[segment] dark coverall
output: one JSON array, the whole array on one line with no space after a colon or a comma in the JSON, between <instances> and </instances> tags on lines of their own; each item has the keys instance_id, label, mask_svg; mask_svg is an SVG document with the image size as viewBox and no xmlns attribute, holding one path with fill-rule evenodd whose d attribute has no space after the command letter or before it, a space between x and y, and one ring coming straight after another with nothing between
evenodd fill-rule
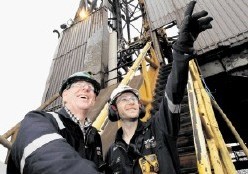
<instances>
[{"instance_id":1,"label":"dark coverall","mask_svg":"<svg viewBox=\"0 0 248 174\"><path fill-rule=\"evenodd\" d=\"M134 135L131 140L128 146L122 138L123 131L121 127L117 132L115 142L111 146L106 155L106 161L108 169L105 173L109 174L141 174L142 172L139 164L138 159L146 155L153 154L157 155L159 166L159 174L171 174L180 173L179 159L176 144L179 130L180 116L180 104L182 100L187 82L188 76L188 65L189 55L180 53L173 51L173 58L172 69L168 79L164 96L159 109L151 118L148 122L144 123L140 121Z\"/></svg>"},{"instance_id":2,"label":"dark coverall","mask_svg":"<svg viewBox=\"0 0 248 174\"><path fill-rule=\"evenodd\" d=\"M74 122L63 107L57 114L53 114L41 111L32 111L27 114L21 123L21 126L16 140L13 145L7 165L7 174L17 174L21 173L36 174L83 174L95 174L99 173L98 170L103 164L102 149L102 145L100 136L96 129L90 125L84 127L85 136L78 124Z\"/></svg>"}]
</instances>

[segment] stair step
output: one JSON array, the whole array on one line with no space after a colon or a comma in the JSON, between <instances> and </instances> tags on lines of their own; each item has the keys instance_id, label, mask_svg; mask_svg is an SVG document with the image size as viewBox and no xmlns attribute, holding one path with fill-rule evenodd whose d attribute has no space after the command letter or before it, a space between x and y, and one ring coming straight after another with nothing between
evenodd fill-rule
<instances>
[{"instance_id":1,"label":"stair step","mask_svg":"<svg viewBox=\"0 0 248 174\"><path fill-rule=\"evenodd\" d=\"M195 147L193 146L185 146L187 147L182 147L178 148L178 151L179 155L182 154L186 154L192 152L196 151L195 150Z\"/></svg>"},{"instance_id":2,"label":"stair step","mask_svg":"<svg viewBox=\"0 0 248 174\"><path fill-rule=\"evenodd\" d=\"M178 154L179 152L180 165L180 169L182 174L191 174L195 173L196 174L198 173L197 166L194 143L193 133L191 120L189 108L188 103L188 99L187 92L185 89L185 94L182 101L181 106L180 123L180 127L177 144ZM172 64L168 64L170 65L161 65L160 68L158 77L155 89L154 100L152 103L152 108L149 112L153 115L158 111L160 102L164 96L166 83L167 83L168 76L171 70L172 66Z\"/></svg>"},{"instance_id":3,"label":"stair step","mask_svg":"<svg viewBox=\"0 0 248 174\"><path fill-rule=\"evenodd\" d=\"M196 163L197 159L196 161L196 156L194 152L192 153L188 153L183 155L179 155L180 162L180 166L181 170L184 170L184 172L189 171L191 169L193 170L190 172L195 172L196 169L197 171Z\"/></svg>"},{"instance_id":4,"label":"stair step","mask_svg":"<svg viewBox=\"0 0 248 174\"><path fill-rule=\"evenodd\" d=\"M187 146L193 146L194 144L193 136L189 136L191 137L179 137L178 140L177 147L179 148Z\"/></svg>"}]
</instances>

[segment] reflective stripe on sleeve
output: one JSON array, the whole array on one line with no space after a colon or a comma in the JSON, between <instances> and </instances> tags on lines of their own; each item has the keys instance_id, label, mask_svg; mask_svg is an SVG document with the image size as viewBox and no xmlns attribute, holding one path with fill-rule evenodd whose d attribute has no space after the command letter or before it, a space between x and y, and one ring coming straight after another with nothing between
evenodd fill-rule
<instances>
[{"instance_id":1,"label":"reflective stripe on sleeve","mask_svg":"<svg viewBox=\"0 0 248 174\"><path fill-rule=\"evenodd\" d=\"M173 104L172 102L167 95L166 91L165 93L165 97L166 97L169 109L173 114L180 113L181 108L181 104Z\"/></svg>"},{"instance_id":2,"label":"reflective stripe on sleeve","mask_svg":"<svg viewBox=\"0 0 248 174\"><path fill-rule=\"evenodd\" d=\"M48 112L48 113L53 115L53 116L56 120L60 129L61 130L65 128L65 127L58 114L54 112Z\"/></svg>"},{"instance_id":3,"label":"reflective stripe on sleeve","mask_svg":"<svg viewBox=\"0 0 248 174\"><path fill-rule=\"evenodd\" d=\"M40 137L36 139L25 147L24 150L21 160L20 166L20 170L21 174L23 173L23 170L25 165L25 161L28 156L39 148L48 143L55 140L59 139L63 139L64 138L60 135L56 133L51 133L53 134L49 134L43 135Z\"/></svg>"}]
</instances>

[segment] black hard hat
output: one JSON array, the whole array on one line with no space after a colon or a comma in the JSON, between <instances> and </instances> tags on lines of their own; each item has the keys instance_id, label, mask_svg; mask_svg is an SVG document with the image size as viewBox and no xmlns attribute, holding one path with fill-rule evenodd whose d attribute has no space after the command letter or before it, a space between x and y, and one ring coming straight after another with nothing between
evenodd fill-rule
<instances>
[{"instance_id":1,"label":"black hard hat","mask_svg":"<svg viewBox=\"0 0 248 174\"><path fill-rule=\"evenodd\" d=\"M94 87L94 91L96 95L98 95L100 91L100 85L93 77L90 73L85 71L80 71L82 72L77 72L73 74L66 79L64 80L63 81L60 88L59 93L61 97L63 92L67 87L67 86L72 84L73 83L81 80L91 83Z\"/></svg>"}]
</instances>

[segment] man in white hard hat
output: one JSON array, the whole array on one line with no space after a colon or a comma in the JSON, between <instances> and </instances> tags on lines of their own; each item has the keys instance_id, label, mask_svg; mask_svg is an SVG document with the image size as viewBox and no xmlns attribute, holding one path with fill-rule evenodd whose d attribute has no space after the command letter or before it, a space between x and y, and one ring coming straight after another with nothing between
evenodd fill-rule
<instances>
[{"instance_id":1,"label":"man in white hard hat","mask_svg":"<svg viewBox=\"0 0 248 174\"><path fill-rule=\"evenodd\" d=\"M97 174L102 168L104 164L102 154L102 147L101 138L96 128L92 127L90 121L87 117L87 113L95 103L96 97L99 93L100 89L100 85L89 72L81 71L73 74L63 81L59 91L63 102L63 107L57 112L32 111L27 114L21 123L21 126L15 142L14 142L8 162L7 169L7 174L17 174L21 173L32 174L39 174L43 173L56 174L83 174Z\"/></svg>"},{"instance_id":2,"label":"man in white hard hat","mask_svg":"<svg viewBox=\"0 0 248 174\"><path fill-rule=\"evenodd\" d=\"M191 1L186 10L184 19L182 23L178 39L173 46L173 60L171 73L168 78L163 99L156 114L151 116L151 119L145 123L139 120L144 116L144 110L139 100L139 94L137 90L125 85L121 85L112 92L109 102L109 114L108 116L110 121L115 121L119 120L121 123L121 128L118 129L114 143L110 147L106 155L107 170L106 174L113 174L117 173L126 174L156 173L163 174L176 174L180 173L180 166L176 143L179 130L180 108L180 104L182 100L187 82L188 76L188 62L195 56L193 45L199 33L212 27L210 23L213 19L211 17L207 17L207 11L202 11L198 13L192 14L196 1Z\"/></svg>"}]
</instances>

